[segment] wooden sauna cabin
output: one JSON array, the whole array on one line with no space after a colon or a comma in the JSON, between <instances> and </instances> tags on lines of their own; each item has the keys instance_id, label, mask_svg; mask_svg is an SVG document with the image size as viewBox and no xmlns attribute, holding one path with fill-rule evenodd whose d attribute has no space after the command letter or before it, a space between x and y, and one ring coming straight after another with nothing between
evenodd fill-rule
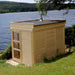
<instances>
[{"instance_id":1,"label":"wooden sauna cabin","mask_svg":"<svg viewBox=\"0 0 75 75\"><path fill-rule=\"evenodd\" d=\"M44 56L48 59L52 58L53 57L57 56L57 54L61 54L65 52L65 25L66 21L64 20L44 20L43 22L38 20L31 20L27 21L22 21L18 22L10 23L11 34L12 50L12 58L15 62L16 61L20 63L24 63L27 66L31 66L36 63L40 63L43 62Z\"/></svg>"}]
</instances>

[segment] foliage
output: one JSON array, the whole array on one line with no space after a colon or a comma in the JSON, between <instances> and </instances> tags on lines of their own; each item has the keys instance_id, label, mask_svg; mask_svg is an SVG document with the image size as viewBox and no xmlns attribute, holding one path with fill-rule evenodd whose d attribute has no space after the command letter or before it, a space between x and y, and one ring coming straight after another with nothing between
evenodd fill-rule
<instances>
[{"instance_id":1,"label":"foliage","mask_svg":"<svg viewBox=\"0 0 75 75\"><path fill-rule=\"evenodd\" d=\"M75 5L74 3L75 1L75 0L35 0L37 3L37 8L40 9L40 12L47 12L47 8L52 4L54 8L55 6L57 9L61 9L73 7L71 6ZM67 4L65 3L68 2ZM42 7L42 8L41 9L41 7Z\"/></svg>"},{"instance_id":2,"label":"foliage","mask_svg":"<svg viewBox=\"0 0 75 75\"><path fill-rule=\"evenodd\" d=\"M4 13L13 12L24 12L33 11L37 11L36 3L24 3L12 2L4 1L0 1L0 13ZM47 4L45 4L46 7L41 7L43 8L46 8L46 11L45 9L44 10L42 9L44 12L45 10L46 12L47 8L48 7L48 11L49 10L54 10L58 8L54 7L52 6L54 5L50 4L49 7L48 6ZM66 7L68 5L63 6ZM44 14L46 15L47 12ZM74 7L75 6L71 7L74 8ZM39 6L39 5L38 4L38 6Z\"/></svg>"},{"instance_id":3,"label":"foliage","mask_svg":"<svg viewBox=\"0 0 75 75\"><path fill-rule=\"evenodd\" d=\"M44 61L46 63L48 63L56 61L59 59L60 59L69 55L73 53L71 51L70 53L68 52L64 54L60 54L55 57L50 58L49 61L45 56Z\"/></svg>"},{"instance_id":4,"label":"foliage","mask_svg":"<svg viewBox=\"0 0 75 75\"><path fill-rule=\"evenodd\" d=\"M37 3L37 5L36 5L38 9L38 10L40 13L40 15L46 15L47 14L48 4L44 2L46 1L42 0L35 0Z\"/></svg>"},{"instance_id":5,"label":"foliage","mask_svg":"<svg viewBox=\"0 0 75 75\"><path fill-rule=\"evenodd\" d=\"M72 52L75 52L75 47L73 45L71 48Z\"/></svg>"},{"instance_id":6,"label":"foliage","mask_svg":"<svg viewBox=\"0 0 75 75\"><path fill-rule=\"evenodd\" d=\"M13 12L21 12L32 11L36 11L38 9L34 6L36 6L35 2L34 4L32 3L23 3L11 2L4 1L0 1L0 13L4 13Z\"/></svg>"},{"instance_id":7,"label":"foliage","mask_svg":"<svg viewBox=\"0 0 75 75\"><path fill-rule=\"evenodd\" d=\"M66 44L70 46L71 48L71 46L75 46L75 25L71 26L73 27L69 27L65 29L65 40Z\"/></svg>"},{"instance_id":8,"label":"foliage","mask_svg":"<svg viewBox=\"0 0 75 75\"><path fill-rule=\"evenodd\" d=\"M50 0L48 1L52 1L53 5L58 9L60 10L65 8L69 8L72 7L73 3L74 5L75 0ZM67 6L66 4L67 1Z\"/></svg>"},{"instance_id":9,"label":"foliage","mask_svg":"<svg viewBox=\"0 0 75 75\"><path fill-rule=\"evenodd\" d=\"M12 56L12 52L11 45L9 45L5 50L0 57L0 59L10 59Z\"/></svg>"},{"instance_id":10,"label":"foliage","mask_svg":"<svg viewBox=\"0 0 75 75\"><path fill-rule=\"evenodd\" d=\"M3 54L4 51L0 51L0 54Z\"/></svg>"},{"instance_id":11,"label":"foliage","mask_svg":"<svg viewBox=\"0 0 75 75\"><path fill-rule=\"evenodd\" d=\"M53 7L57 7L55 8L59 10L66 8L71 8L73 5L75 8L75 3L74 5L75 0L34 0L37 2L37 6L38 10L39 11L41 16L44 15L48 14L47 13L47 11L51 4ZM69 2L66 6L65 2L68 1Z\"/></svg>"}]
</instances>

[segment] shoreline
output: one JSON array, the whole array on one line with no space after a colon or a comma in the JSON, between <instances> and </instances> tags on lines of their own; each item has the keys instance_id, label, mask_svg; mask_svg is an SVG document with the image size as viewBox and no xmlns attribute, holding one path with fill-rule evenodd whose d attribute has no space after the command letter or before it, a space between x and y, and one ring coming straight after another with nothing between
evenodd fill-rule
<instances>
[{"instance_id":1,"label":"shoreline","mask_svg":"<svg viewBox=\"0 0 75 75\"><path fill-rule=\"evenodd\" d=\"M5 12L1 13L0 11L0 15L1 14L13 13L19 13L30 12L36 12L40 13L37 11L22 11L18 12L19 11L15 12ZM47 10L50 11L60 11L67 10L67 9L60 10L54 9L52 10ZM68 10L74 10L75 10L75 8L71 9Z\"/></svg>"}]
</instances>

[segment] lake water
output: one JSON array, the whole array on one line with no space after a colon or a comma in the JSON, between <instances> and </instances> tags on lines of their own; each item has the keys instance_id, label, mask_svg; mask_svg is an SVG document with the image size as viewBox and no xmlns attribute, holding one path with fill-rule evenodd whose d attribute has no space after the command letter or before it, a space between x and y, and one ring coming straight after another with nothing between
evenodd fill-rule
<instances>
[{"instance_id":1,"label":"lake water","mask_svg":"<svg viewBox=\"0 0 75 75\"><path fill-rule=\"evenodd\" d=\"M40 17L38 12L21 12L19 13L10 13L0 14L0 51L5 49L8 45L9 44L11 44L11 40L10 29L10 22L22 21L26 20L39 19L39 17ZM48 15L43 18L48 19L66 19L66 23L67 21L66 26L66 27L73 26L71 25L75 24L75 9L69 10L69 12L67 15L63 15L63 13L67 10L56 11L58 10L52 11L48 11Z\"/></svg>"}]
</instances>

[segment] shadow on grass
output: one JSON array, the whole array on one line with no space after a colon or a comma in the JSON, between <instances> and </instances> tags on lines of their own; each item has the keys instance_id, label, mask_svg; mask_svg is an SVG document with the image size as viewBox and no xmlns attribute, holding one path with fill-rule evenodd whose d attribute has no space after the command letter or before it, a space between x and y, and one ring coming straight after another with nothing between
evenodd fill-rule
<instances>
[{"instance_id":1,"label":"shadow on grass","mask_svg":"<svg viewBox=\"0 0 75 75\"><path fill-rule=\"evenodd\" d=\"M49 63L54 62L60 59L68 56L72 54L74 52L66 52L68 53L57 55L59 56L53 57L49 60L45 57L44 59L44 63Z\"/></svg>"}]
</instances>

